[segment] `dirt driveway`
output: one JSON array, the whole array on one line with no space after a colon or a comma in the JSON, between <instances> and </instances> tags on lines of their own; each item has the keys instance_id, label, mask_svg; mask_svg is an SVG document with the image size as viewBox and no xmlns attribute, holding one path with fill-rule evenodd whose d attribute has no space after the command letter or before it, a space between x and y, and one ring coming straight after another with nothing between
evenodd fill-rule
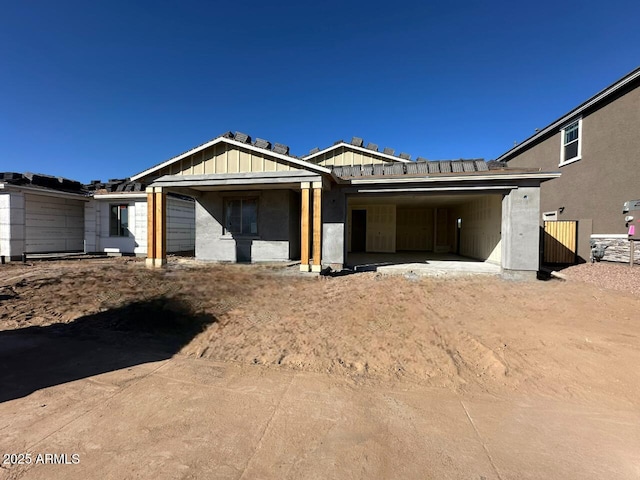
<instances>
[{"instance_id":1,"label":"dirt driveway","mask_svg":"<svg viewBox=\"0 0 640 480\"><path fill-rule=\"evenodd\" d=\"M640 474L640 348L640 299L634 295L576 281L511 282L491 277L442 279L394 277L368 273L331 278L301 276L292 268L200 265L173 261L165 271L150 271L139 261L114 259L39 263L32 266L10 265L0 268L0 453L31 453L30 465L0 465L0 478L637 478ZM38 454L68 454L68 465L50 465L57 457L35 464Z\"/></svg>"}]
</instances>

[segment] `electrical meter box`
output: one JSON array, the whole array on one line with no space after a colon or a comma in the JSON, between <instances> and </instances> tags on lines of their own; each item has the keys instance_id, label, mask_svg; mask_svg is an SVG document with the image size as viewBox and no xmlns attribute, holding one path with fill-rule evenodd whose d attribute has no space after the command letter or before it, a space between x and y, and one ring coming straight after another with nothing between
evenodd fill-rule
<instances>
[{"instance_id":1,"label":"electrical meter box","mask_svg":"<svg viewBox=\"0 0 640 480\"><path fill-rule=\"evenodd\" d=\"M636 200L630 200L623 203L623 211L625 224L628 230L628 236L630 240L640 240L640 199Z\"/></svg>"}]
</instances>

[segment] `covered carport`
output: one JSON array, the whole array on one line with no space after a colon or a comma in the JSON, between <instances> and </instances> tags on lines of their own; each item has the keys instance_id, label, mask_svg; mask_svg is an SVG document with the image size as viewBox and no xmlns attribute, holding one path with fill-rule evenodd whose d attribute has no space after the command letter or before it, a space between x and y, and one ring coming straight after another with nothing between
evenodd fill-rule
<instances>
[{"instance_id":1,"label":"covered carport","mask_svg":"<svg viewBox=\"0 0 640 480\"><path fill-rule=\"evenodd\" d=\"M347 265L356 270L396 271L400 268L421 272L451 270L500 273L501 247L502 194L461 193L456 195L446 194L413 194L350 196L347 200Z\"/></svg>"},{"instance_id":2,"label":"covered carport","mask_svg":"<svg viewBox=\"0 0 640 480\"><path fill-rule=\"evenodd\" d=\"M457 161L425 162L425 172L411 171L420 167L420 163L397 166L376 172L373 166L349 167L335 167L331 173L346 183L339 185L345 197L345 212L344 257L346 265L356 270L396 270L404 264L411 272L426 266L462 271L475 269L480 272L534 275L538 268L539 232L539 186L542 181L557 177L558 173L545 173L533 170L490 169L484 161Z\"/></svg>"}]
</instances>

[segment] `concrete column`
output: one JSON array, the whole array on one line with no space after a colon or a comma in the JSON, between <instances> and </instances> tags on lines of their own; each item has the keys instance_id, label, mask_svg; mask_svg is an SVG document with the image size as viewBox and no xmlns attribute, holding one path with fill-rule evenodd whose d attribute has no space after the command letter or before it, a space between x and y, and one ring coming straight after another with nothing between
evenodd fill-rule
<instances>
[{"instance_id":1,"label":"concrete column","mask_svg":"<svg viewBox=\"0 0 640 480\"><path fill-rule=\"evenodd\" d=\"M147 254L146 265L150 267L159 267L166 264L166 194L161 187L151 187L146 189L147 195Z\"/></svg>"},{"instance_id":2,"label":"concrete column","mask_svg":"<svg viewBox=\"0 0 640 480\"><path fill-rule=\"evenodd\" d=\"M304 272L308 272L310 268L309 262L310 254L310 224L309 219L310 215L310 182L302 182L301 185L301 261L300 270Z\"/></svg>"},{"instance_id":3,"label":"concrete column","mask_svg":"<svg viewBox=\"0 0 640 480\"><path fill-rule=\"evenodd\" d=\"M504 274L520 277L534 278L539 268L540 208L540 186L520 187L511 191L508 195L504 196L502 204L502 266Z\"/></svg>"},{"instance_id":4,"label":"concrete column","mask_svg":"<svg viewBox=\"0 0 640 480\"><path fill-rule=\"evenodd\" d=\"M338 188L324 190L322 196L322 265L329 266L336 270L341 270L345 262L347 246L347 240L345 234L346 217L347 213L346 197L342 191Z\"/></svg>"},{"instance_id":5,"label":"concrete column","mask_svg":"<svg viewBox=\"0 0 640 480\"><path fill-rule=\"evenodd\" d=\"M321 254L322 250L321 246L322 232L322 182L313 182L313 257L312 272L321 272Z\"/></svg>"}]
</instances>

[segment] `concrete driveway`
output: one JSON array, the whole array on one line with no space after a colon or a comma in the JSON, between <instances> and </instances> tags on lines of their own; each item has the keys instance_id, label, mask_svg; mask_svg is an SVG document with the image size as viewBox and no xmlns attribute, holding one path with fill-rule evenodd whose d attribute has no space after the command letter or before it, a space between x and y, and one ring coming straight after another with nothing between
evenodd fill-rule
<instances>
[{"instance_id":1,"label":"concrete driveway","mask_svg":"<svg viewBox=\"0 0 640 480\"><path fill-rule=\"evenodd\" d=\"M267 367L232 364L145 352L134 352L128 347L66 337L35 335L11 344L0 344L0 374L12 382L2 384L4 402L0 403L0 449L5 463L0 470L0 478L43 479L134 478L283 479L344 478L463 479L634 479L640 477L640 412L587 407L551 399L526 397L462 396L449 391L406 384L358 383L325 375ZM9 465L20 458L6 455L30 453L31 465Z\"/></svg>"}]
</instances>

